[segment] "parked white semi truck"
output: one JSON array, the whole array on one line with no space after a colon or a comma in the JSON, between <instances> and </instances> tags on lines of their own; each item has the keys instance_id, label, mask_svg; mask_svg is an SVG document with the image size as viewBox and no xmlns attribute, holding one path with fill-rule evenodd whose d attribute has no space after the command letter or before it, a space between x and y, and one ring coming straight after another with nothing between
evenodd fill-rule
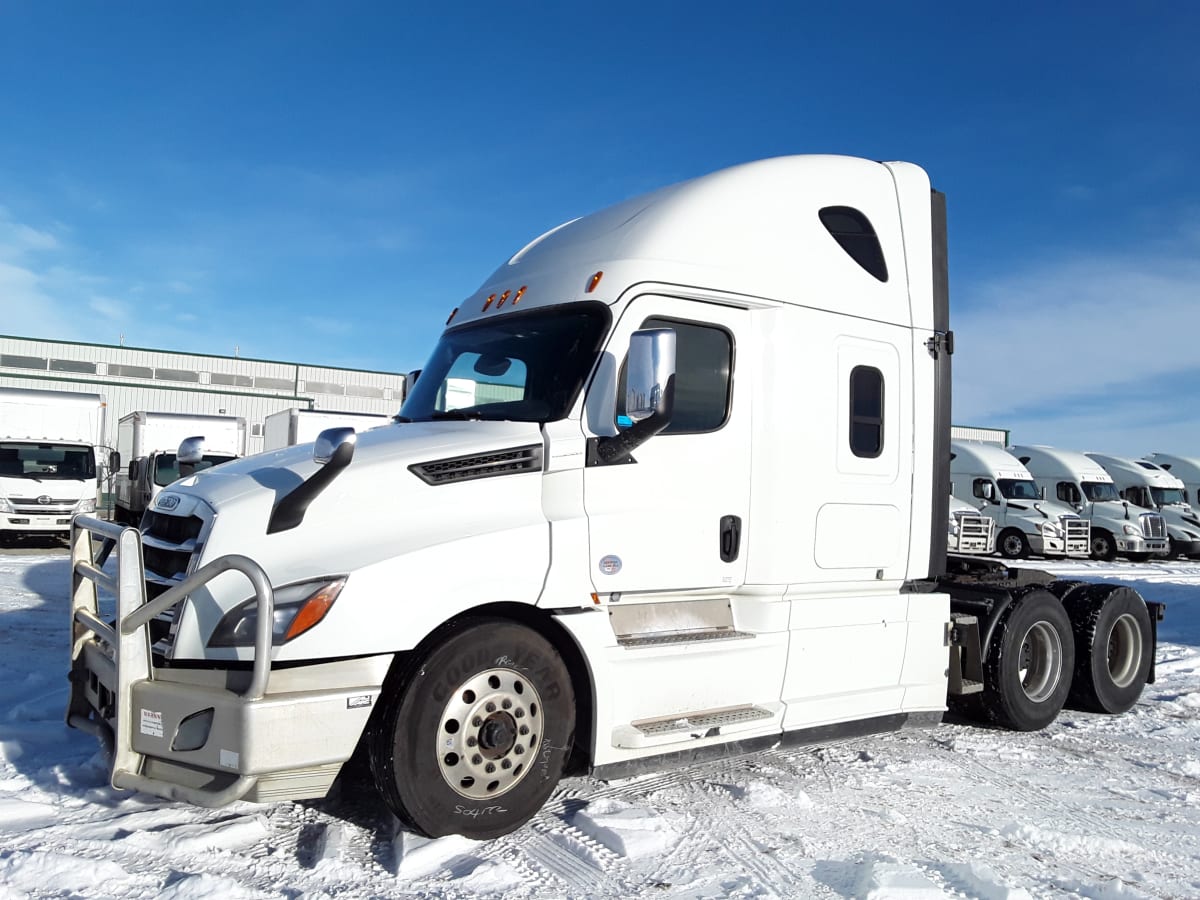
<instances>
[{"instance_id":1,"label":"parked white semi truck","mask_svg":"<svg viewBox=\"0 0 1200 900\"><path fill-rule=\"evenodd\" d=\"M349 427L362 431L392 422L392 416L366 413L340 412L294 408L290 408L268 415L264 421L263 435L265 452L315 441L322 430L334 427Z\"/></svg>"},{"instance_id":2,"label":"parked white semi truck","mask_svg":"<svg viewBox=\"0 0 1200 900\"><path fill-rule=\"evenodd\" d=\"M1022 560L1030 556L1087 558L1090 553L1090 526L1071 507L1043 498L1033 478L1022 463L1001 447L978 441L952 440L950 470L953 496L975 505L981 513L994 521L997 531L996 548L1003 557Z\"/></svg>"},{"instance_id":3,"label":"parked white semi truck","mask_svg":"<svg viewBox=\"0 0 1200 900\"><path fill-rule=\"evenodd\" d=\"M1123 499L1144 508L1155 510L1164 518L1168 539L1165 555L1172 559L1183 555L1193 558L1200 558L1200 519L1186 500L1184 482L1154 462L1089 452L1087 456L1102 466L1112 476L1116 489Z\"/></svg>"},{"instance_id":4,"label":"parked white semi truck","mask_svg":"<svg viewBox=\"0 0 1200 900\"><path fill-rule=\"evenodd\" d=\"M1098 463L1082 453L1044 446L1017 445L1009 451L1027 468L1046 495L1075 508L1091 525L1092 557L1109 561L1119 554L1135 561L1143 561L1168 549L1166 528L1163 516L1122 499L1108 472Z\"/></svg>"},{"instance_id":5,"label":"parked white semi truck","mask_svg":"<svg viewBox=\"0 0 1200 900\"><path fill-rule=\"evenodd\" d=\"M1200 457L1191 457L1155 452L1147 455L1143 458L1152 462L1181 480L1184 486L1184 501L1192 505L1193 509L1200 510Z\"/></svg>"},{"instance_id":6,"label":"parked white semi truck","mask_svg":"<svg viewBox=\"0 0 1200 900\"><path fill-rule=\"evenodd\" d=\"M356 747L363 747L382 796L406 827L428 835L499 836L537 812L564 773L589 771L602 778L789 742L811 742L940 720L948 704L989 722L1030 730L1049 724L1065 702L1111 714L1129 708L1152 677L1159 607L1122 585L1084 585L958 556L947 575L951 350L943 198L916 165L817 155L744 164L627 201L548 232L520 249L453 313L394 425L362 434L331 428L310 446L242 459L179 481L160 494L138 530L79 518L73 543L73 656L68 721L111 742L113 785L206 805L323 796ZM520 389L450 409L463 379ZM115 624L97 614L94 580L118 593ZM99 568L115 544L116 576Z\"/></svg>"},{"instance_id":7,"label":"parked white semi truck","mask_svg":"<svg viewBox=\"0 0 1200 900\"><path fill-rule=\"evenodd\" d=\"M116 474L114 486L114 518L119 522L136 524L161 490L181 477L177 451L182 441L196 436L203 439L202 457L190 466L194 472L244 456L246 444L246 421L240 417L159 412L135 411L118 420L117 451L112 461Z\"/></svg>"},{"instance_id":8,"label":"parked white semi truck","mask_svg":"<svg viewBox=\"0 0 1200 900\"><path fill-rule=\"evenodd\" d=\"M73 515L95 513L98 493L97 448L103 443L106 406L101 395L70 392L0 387L0 532L9 535L56 534L67 536Z\"/></svg>"}]
</instances>

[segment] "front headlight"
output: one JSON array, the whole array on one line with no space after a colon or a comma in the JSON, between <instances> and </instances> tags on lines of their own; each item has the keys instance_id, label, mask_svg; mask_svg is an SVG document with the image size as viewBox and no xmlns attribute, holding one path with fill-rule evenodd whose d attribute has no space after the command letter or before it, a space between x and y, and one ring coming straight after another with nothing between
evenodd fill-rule
<instances>
[{"instance_id":1,"label":"front headlight","mask_svg":"<svg viewBox=\"0 0 1200 900\"><path fill-rule=\"evenodd\" d=\"M94 498L92 499L82 499L75 505L74 512L77 514L83 514L94 513L96 509L96 506Z\"/></svg>"},{"instance_id":2,"label":"front headlight","mask_svg":"<svg viewBox=\"0 0 1200 900\"><path fill-rule=\"evenodd\" d=\"M956 536L959 534L959 523L956 517L950 517L948 524L949 535Z\"/></svg>"},{"instance_id":3,"label":"front headlight","mask_svg":"<svg viewBox=\"0 0 1200 900\"><path fill-rule=\"evenodd\" d=\"M1047 521L1042 523L1041 528L1043 536L1048 537L1060 537L1062 533L1062 527L1056 523Z\"/></svg>"},{"instance_id":4,"label":"front headlight","mask_svg":"<svg viewBox=\"0 0 1200 900\"><path fill-rule=\"evenodd\" d=\"M15 513L15 510L7 498L0 497L0 513Z\"/></svg>"},{"instance_id":5,"label":"front headlight","mask_svg":"<svg viewBox=\"0 0 1200 900\"><path fill-rule=\"evenodd\" d=\"M310 581L279 588L274 591L272 634L272 644L277 647L299 636L317 625L329 611L345 583L345 577L333 580ZM242 603L224 615L208 641L208 647L237 647L254 646L258 620L257 600L253 598Z\"/></svg>"},{"instance_id":6,"label":"front headlight","mask_svg":"<svg viewBox=\"0 0 1200 900\"><path fill-rule=\"evenodd\" d=\"M1123 530L1126 535L1142 537L1142 531L1136 526L1129 524L1123 525Z\"/></svg>"}]
</instances>

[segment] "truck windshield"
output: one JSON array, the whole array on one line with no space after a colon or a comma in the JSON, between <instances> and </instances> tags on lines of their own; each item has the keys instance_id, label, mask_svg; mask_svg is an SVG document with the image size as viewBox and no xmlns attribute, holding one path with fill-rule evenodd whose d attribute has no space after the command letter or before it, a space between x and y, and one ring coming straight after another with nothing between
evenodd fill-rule
<instances>
[{"instance_id":1,"label":"truck windshield","mask_svg":"<svg viewBox=\"0 0 1200 900\"><path fill-rule=\"evenodd\" d=\"M0 476L26 478L37 480L80 480L94 478L96 473L94 452L91 447L50 443L27 443L5 442L0 444Z\"/></svg>"},{"instance_id":2,"label":"truck windshield","mask_svg":"<svg viewBox=\"0 0 1200 900\"><path fill-rule=\"evenodd\" d=\"M497 316L445 331L400 411L399 422L447 419L474 419L545 422L564 418L570 411L596 361L611 318L608 308L599 302L587 302Z\"/></svg>"},{"instance_id":3,"label":"truck windshield","mask_svg":"<svg viewBox=\"0 0 1200 900\"><path fill-rule=\"evenodd\" d=\"M1151 487L1150 490L1154 500L1157 505L1162 506L1177 504L1185 504L1186 500L1182 489L1174 488L1161 488Z\"/></svg>"},{"instance_id":4,"label":"truck windshield","mask_svg":"<svg viewBox=\"0 0 1200 900\"><path fill-rule=\"evenodd\" d=\"M1036 501L1041 497L1034 481L1026 479L1008 479L1002 478L997 481L1001 495L1005 498L1011 500L1023 500Z\"/></svg>"},{"instance_id":5,"label":"truck windshield","mask_svg":"<svg viewBox=\"0 0 1200 900\"><path fill-rule=\"evenodd\" d=\"M1109 482L1096 482L1082 481L1081 486L1083 491L1088 500L1092 502L1119 501L1120 498L1113 484Z\"/></svg>"},{"instance_id":6,"label":"truck windshield","mask_svg":"<svg viewBox=\"0 0 1200 900\"><path fill-rule=\"evenodd\" d=\"M181 478L175 453L162 453L155 456L154 483L159 486L166 486ZM195 465L195 473L237 458L230 455L205 454L200 462Z\"/></svg>"}]
</instances>

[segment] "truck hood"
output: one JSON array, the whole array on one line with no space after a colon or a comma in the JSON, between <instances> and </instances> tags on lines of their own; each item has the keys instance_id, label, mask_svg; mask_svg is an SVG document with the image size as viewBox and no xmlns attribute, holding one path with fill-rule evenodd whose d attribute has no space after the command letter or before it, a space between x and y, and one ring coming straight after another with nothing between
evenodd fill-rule
<instances>
[{"instance_id":1,"label":"truck hood","mask_svg":"<svg viewBox=\"0 0 1200 900\"><path fill-rule=\"evenodd\" d=\"M45 496L57 501L76 503L85 497L95 496L96 479L43 478L0 476L0 498L36 498Z\"/></svg>"},{"instance_id":2,"label":"truck hood","mask_svg":"<svg viewBox=\"0 0 1200 900\"><path fill-rule=\"evenodd\" d=\"M357 435L353 461L311 502L302 522L293 528L268 534L268 525L274 506L320 469L312 459L311 443L235 460L176 482L160 493L152 509L182 514L201 503L211 510L213 521L202 555L202 562L226 553L241 553L256 559L276 585L316 576L348 571L403 553L466 535L486 533L512 525L513 519L546 521L541 510L540 476L530 481L528 470L497 472L501 476L430 484L409 467L534 446L540 451L543 436L537 423L478 421L394 424Z\"/></svg>"}]
</instances>

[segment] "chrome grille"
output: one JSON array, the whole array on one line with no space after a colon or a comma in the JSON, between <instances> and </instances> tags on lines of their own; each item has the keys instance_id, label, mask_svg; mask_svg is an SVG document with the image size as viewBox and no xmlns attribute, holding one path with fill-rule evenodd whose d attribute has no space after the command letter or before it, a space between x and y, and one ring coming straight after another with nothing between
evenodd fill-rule
<instances>
[{"instance_id":1,"label":"chrome grille","mask_svg":"<svg viewBox=\"0 0 1200 900\"><path fill-rule=\"evenodd\" d=\"M154 599L184 579L194 568L194 560L204 545L202 540L208 521L196 515L174 515L149 509L144 515L142 522L142 550L144 563L146 596L148 600ZM159 615L149 624L153 653L169 657L172 648L176 613L180 607L176 606Z\"/></svg>"},{"instance_id":2,"label":"chrome grille","mask_svg":"<svg viewBox=\"0 0 1200 900\"><path fill-rule=\"evenodd\" d=\"M17 515L32 515L55 516L71 515L79 499L62 499L48 498L48 503L41 503L38 498L25 498L12 497L8 498Z\"/></svg>"},{"instance_id":3,"label":"chrome grille","mask_svg":"<svg viewBox=\"0 0 1200 900\"><path fill-rule=\"evenodd\" d=\"M1161 515L1150 513L1140 515L1140 522L1144 535L1149 539L1164 539L1166 535L1165 521Z\"/></svg>"}]
</instances>

